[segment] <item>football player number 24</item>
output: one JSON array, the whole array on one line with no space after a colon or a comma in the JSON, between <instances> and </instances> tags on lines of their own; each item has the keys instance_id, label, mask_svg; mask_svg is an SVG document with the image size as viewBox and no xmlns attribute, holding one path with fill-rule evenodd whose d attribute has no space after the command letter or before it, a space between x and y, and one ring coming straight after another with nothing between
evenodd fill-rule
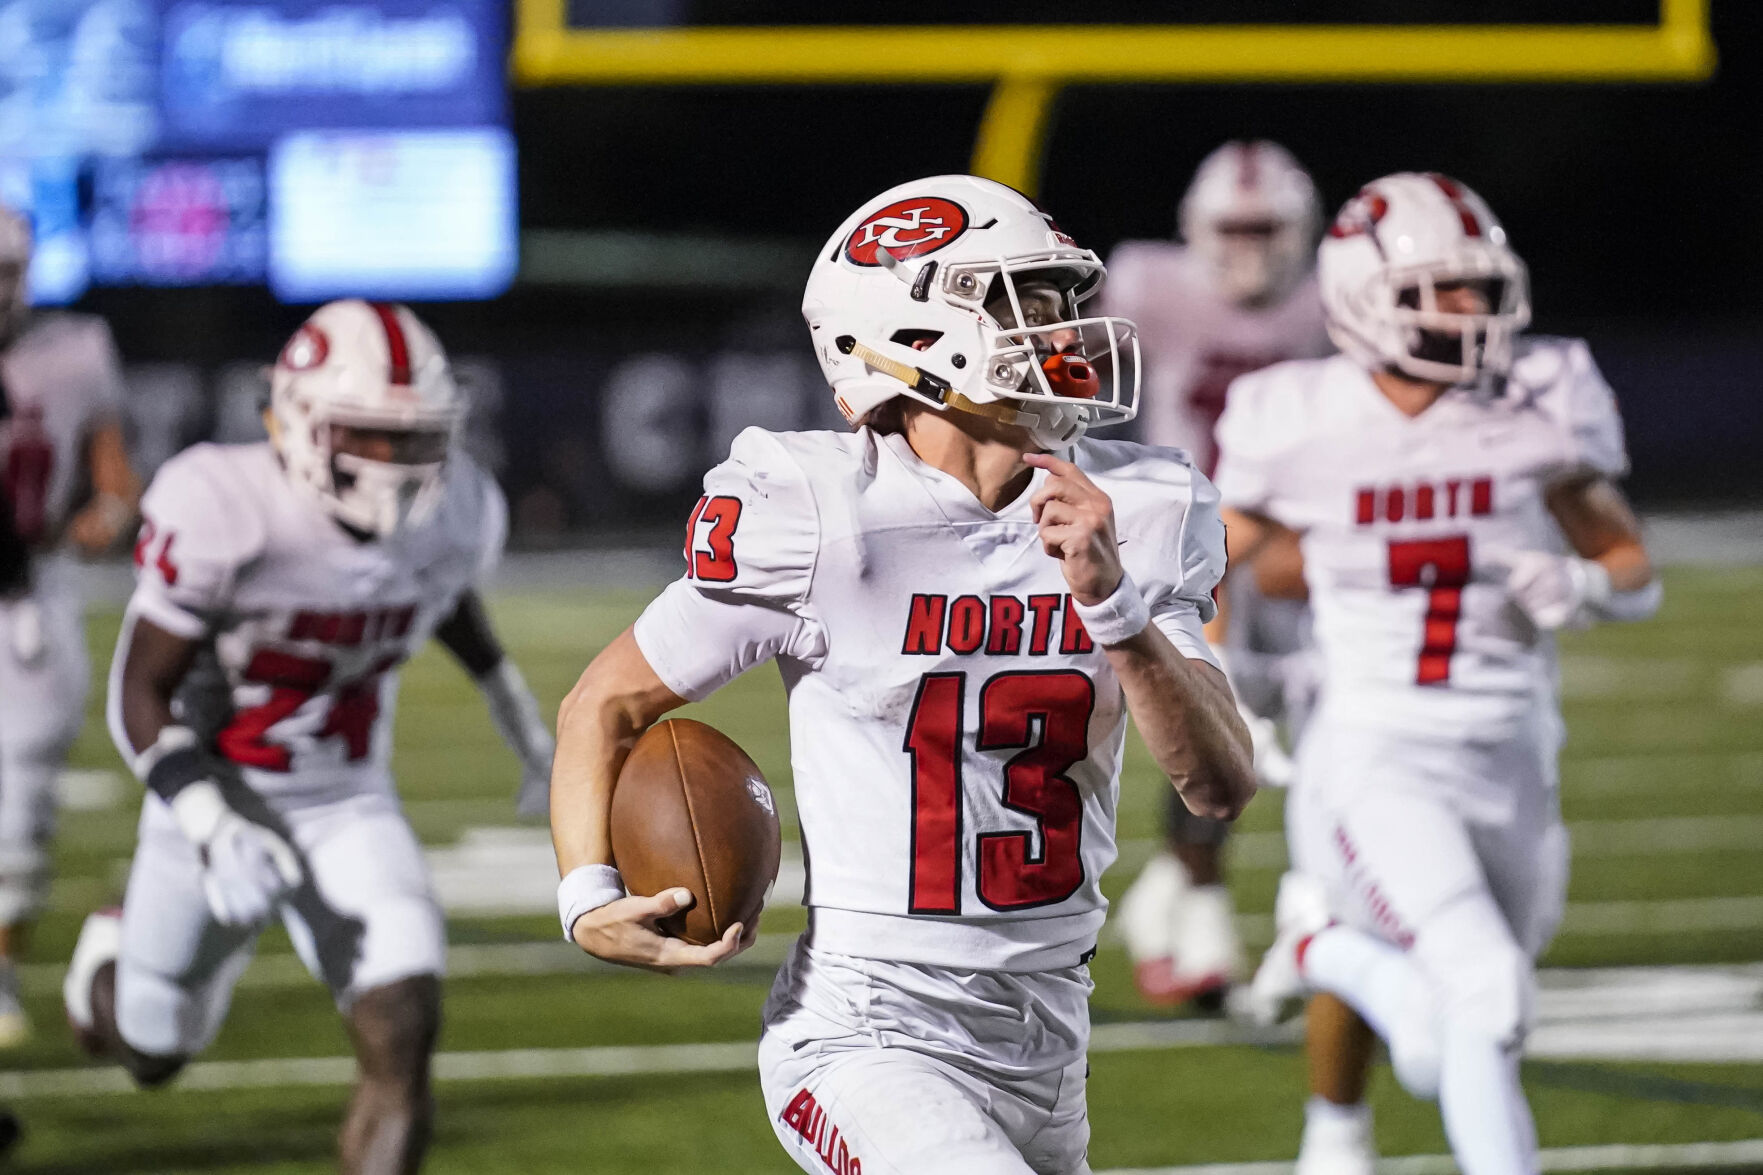
<instances>
[{"instance_id":1,"label":"football player number 24","mask_svg":"<svg viewBox=\"0 0 1763 1175\"><path fill-rule=\"evenodd\" d=\"M1085 880L1080 853L1083 807L1078 785L1064 773L1088 755L1087 737L1095 690L1089 678L1076 671L1002 672L980 686L979 728L974 734L977 751L1018 751L1003 767L1002 800L1006 807L1036 819L1040 832L1039 853L1029 831L978 831L976 891L989 908L1007 910L1054 904L1072 896ZM966 673L928 673L921 680L902 747L912 762L913 815L909 907L912 914L951 915L960 913L962 844L967 824L962 812Z\"/></svg>"},{"instance_id":2,"label":"football player number 24","mask_svg":"<svg viewBox=\"0 0 1763 1175\"><path fill-rule=\"evenodd\" d=\"M1428 589L1428 601L1415 679L1421 686L1449 681L1451 659L1456 647L1458 624L1461 616L1463 591L1470 578L1470 549L1467 535L1415 541L1390 541L1388 545L1389 576L1391 587Z\"/></svg>"}]
</instances>

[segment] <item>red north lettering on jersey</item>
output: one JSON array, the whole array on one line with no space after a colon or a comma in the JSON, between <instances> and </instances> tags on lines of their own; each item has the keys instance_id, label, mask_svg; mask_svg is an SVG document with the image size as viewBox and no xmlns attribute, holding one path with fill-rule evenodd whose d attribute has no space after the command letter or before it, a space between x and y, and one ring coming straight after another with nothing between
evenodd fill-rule
<instances>
[{"instance_id":1,"label":"red north lettering on jersey","mask_svg":"<svg viewBox=\"0 0 1763 1175\"><path fill-rule=\"evenodd\" d=\"M300 611L295 614L289 624L288 635L289 640L307 640L346 647L353 647L407 636L418 610L414 604L399 607L336 612Z\"/></svg>"},{"instance_id":2,"label":"red north lettering on jersey","mask_svg":"<svg viewBox=\"0 0 1763 1175\"><path fill-rule=\"evenodd\" d=\"M986 599L973 595L960 596L951 603L948 595L915 593L909 602L901 651L904 655L940 655L946 650L957 655L971 655L982 651L992 656L1046 655L1051 651L1054 618L1060 618L1059 654L1068 656L1090 653L1094 647L1069 595L1034 595L1024 599L1007 595L992 596Z\"/></svg>"},{"instance_id":3,"label":"red north lettering on jersey","mask_svg":"<svg viewBox=\"0 0 1763 1175\"><path fill-rule=\"evenodd\" d=\"M1468 475L1444 480L1357 488L1354 493L1354 517L1357 525L1367 526L1382 522L1392 523L1489 516L1494 512L1493 497L1494 481L1491 476Z\"/></svg>"}]
</instances>

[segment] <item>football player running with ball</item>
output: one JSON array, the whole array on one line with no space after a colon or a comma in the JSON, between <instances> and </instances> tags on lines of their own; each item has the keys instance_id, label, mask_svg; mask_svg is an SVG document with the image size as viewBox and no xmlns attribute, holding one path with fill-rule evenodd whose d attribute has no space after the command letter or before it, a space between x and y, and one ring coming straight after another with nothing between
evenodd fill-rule
<instances>
[{"instance_id":1,"label":"football player running with ball","mask_svg":"<svg viewBox=\"0 0 1763 1175\"><path fill-rule=\"evenodd\" d=\"M852 433L741 433L691 518L687 571L588 667L562 712L551 802L565 934L601 959L657 967L716 963L742 947L742 927L704 948L661 937L652 927L681 897L624 897L608 846L609 797L629 745L660 716L775 658L788 688L794 779L808 873L809 928L779 973L764 1014L760 1079L774 1132L804 1171L1067 1175L1086 1171L1087 966L1106 912L1098 881L1113 857L1119 763L1129 710L1160 766L1196 813L1233 819L1254 792L1248 737L1201 632L1225 555L1211 484L1175 451L1084 439L1087 428L1134 414L1137 364L1131 323L1082 313L1105 269L1024 195L985 179L951 175L905 184L868 201L821 250L803 301L813 345Z\"/></svg>"},{"instance_id":2,"label":"football player running with ball","mask_svg":"<svg viewBox=\"0 0 1763 1175\"><path fill-rule=\"evenodd\" d=\"M466 406L438 342L407 308L348 300L323 306L294 334L272 371L267 443L195 446L163 466L144 499L136 585L111 671L108 714L115 743L148 789L123 910L90 915L77 943L64 991L69 1018L91 1052L119 1061L143 1086L164 1083L215 1037L260 931L279 915L309 971L331 989L356 1047L360 1077L341 1132L341 1170L366 1175L416 1171L430 1136L429 1059L437 1033L446 930L417 843L396 796L389 761L398 666L432 634L471 672L524 771L523 809L545 807L551 743L531 694L493 635L475 587L501 555L506 519L501 491L456 445Z\"/></svg>"},{"instance_id":3,"label":"football player running with ball","mask_svg":"<svg viewBox=\"0 0 1763 1175\"><path fill-rule=\"evenodd\" d=\"M1185 449L1209 477L1217 462L1216 428L1234 378L1282 360L1322 356L1331 352L1312 264L1322 215L1312 178L1282 146L1266 141L1232 141L1205 157L1180 204L1179 219L1183 241L1127 241L1108 257L1108 282L1100 297L1108 311L1134 320L1146 355L1141 430L1149 443ZM1217 1005L1240 969L1242 952L1224 872L1227 825L1195 816L1171 794L1165 804L1166 849L1147 863L1121 900L1118 913L1140 993L1151 1003ZM1279 726L1295 742L1309 711L1314 686L1306 610L1300 600L1271 598L1260 591L1252 574L1229 576L1231 625L1227 642L1218 648L1255 743L1257 771L1263 783L1281 787L1290 781L1291 760L1280 742ZM1302 592L1301 578L1287 572L1287 589ZM1257 562L1271 570L1271 550Z\"/></svg>"},{"instance_id":4,"label":"football player running with ball","mask_svg":"<svg viewBox=\"0 0 1763 1175\"><path fill-rule=\"evenodd\" d=\"M1538 1170L1534 1126L1519 1080L1519 1058L1534 1006L1534 960L1552 937L1564 907L1568 844L1558 807L1556 758L1561 741L1554 632L1600 620L1643 620L1661 598L1634 516L1614 483L1628 467L1617 405L1582 340L1518 336L1530 318L1526 272L1485 201L1445 175L1401 173L1372 182L1347 204L1318 249L1322 295L1340 357L1282 364L1238 380L1220 425L1219 484L1236 559L1283 530L1298 533L1323 669L1322 699L1302 742L1286 823L1296 872L1281 885L1277 938L1249 992L1254 1009L1271 1019L1308 989L1344 999L1387 1041L1397 1078L1414 1095L1439 1100L1447 1136L1464 1175L1521 1175ZM1368 1055L1328 1028L1337 1055L1312 1056L1322 1087L1310 1104L1299 1170L1307 1175L1369 1175L1369 1114L1358 1102Z\"/></svg>"}]
</instances>

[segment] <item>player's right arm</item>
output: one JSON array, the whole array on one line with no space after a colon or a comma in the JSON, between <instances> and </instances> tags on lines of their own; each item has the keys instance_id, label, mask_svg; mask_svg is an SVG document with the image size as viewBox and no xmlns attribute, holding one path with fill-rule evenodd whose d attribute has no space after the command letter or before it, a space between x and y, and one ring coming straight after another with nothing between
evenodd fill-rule
<instances>
[{"instance_id":1,"label":"player's right arm","mask_svg":"<svg viewBox=\"0 0 1763 1175\"><path fill-rule=\"evenodd\" d=\"M654 923L690 903L690 892L680 888L651 897L624 897L611 849L610 813L613 788L632 746L656 720L687 702L700 700L748 669L781 654L813 656L819 631L807 617L807 592L819 537L813 498L793 458L770 435L750 429L737 438L729 459L705 477L705 493L692 513L685 544L687 575L667 588L639 618L594 659L560 707L551 790L552 833L560 873L559 908L565 935L589 953L611 962L658 969L712 965L749 946L754 928L732 927L720 942L700 947L658 933Z\"/></svg>"},{"instance_id":2,"label":"player's right arm","mask_svg":"<svg viewBox=\"0 0 1763 1175\"><path fill-rule=\"evenodd\" d=\"M202 450L167 463L144 499L146 518L137 547L138 581L129 605L112 672L107 711L116 746L146 787L167 803L180 828L202 854L204 890L215 918L227 925L255 925L267 920L280 900L304 879L298 855L282 834L238 811L242 787L174 710L173 699L201 648L211 638L214 619L226 605L239 570L261 547L262 535L234 493L213 482L212 452Z\"/></svg>"}]
</instances>

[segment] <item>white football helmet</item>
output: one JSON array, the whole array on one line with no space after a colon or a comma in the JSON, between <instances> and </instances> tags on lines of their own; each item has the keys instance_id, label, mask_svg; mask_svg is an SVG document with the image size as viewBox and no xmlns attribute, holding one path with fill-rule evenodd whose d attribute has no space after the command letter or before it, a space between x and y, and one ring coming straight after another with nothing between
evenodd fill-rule
<instances>
[{"instance_id":1,"label":"white football helmet","mask_svg":"<svg viewBox=\"0 0 1763 1175\"><path fill-rule=\"evenodd\" d=\"M436 336L405 306L349 300L322 305L295 333L280 354L271 375L271 437L289 477L338 520L358 530L382 536L426 520L440 500L445 466L465 416L465 403ZM390 460L372 459L337 449L339 427L393 434Z\"/></svg>"},{"instance_id":2,"label":"white football helmet","mask_svg":"<svg viewBox=\"0 0 1763 1175\"><path fill-rule=\"evenodd\" d=\"M1106 271L1098 255L1075 244L1033 200L1002 184L972 176L950 174L899 185L868 201L830 237L810 275L802 305L817 356L843 415L854 427L893 397L906 396L942 412L953 408L1029 429L1035 444L1051 449L1074 443L1091 426L1131 419L1136 410L1140 368L1136 328L1123 317L1083 317L1080 307L1096 291Z\"/></svg>"},{"instance_id":3,"label":"white football helmet","mask_svg":"<svg viewBox=\"0 0 1763 1175\"><path fill-rule=\"evenodd\" d=\"M1482 198L1460 182L1436 173L1396 173L1371 182L1345 204L1317 251L1320 289L1331 339L1349 356L1370 369L1392 368L1413 378L1456 385L1504 376L1510 367L1515 336L1531 321L1527 269L1509 245L1502 226ZM1441 286L1476 286L1485 300L1483 312L1467 313L1440 310L1437 293Z\"/></svg>"},{"instance_id":4,"label":"white football helmet","mask_svg":"<svg viewBox=\"0 0 1763 1175\"><path fill-rule=\"evenodd\" d=\"M1322 216L1312 177L1283 146L1264 140L1227 142L1207 156L1199 167L1180 205L1178 216L1182 238L1212 268L1223 294L1237 304L1261 304L1280 301L1308 273Z\"/></svg>"}]
</instances>

